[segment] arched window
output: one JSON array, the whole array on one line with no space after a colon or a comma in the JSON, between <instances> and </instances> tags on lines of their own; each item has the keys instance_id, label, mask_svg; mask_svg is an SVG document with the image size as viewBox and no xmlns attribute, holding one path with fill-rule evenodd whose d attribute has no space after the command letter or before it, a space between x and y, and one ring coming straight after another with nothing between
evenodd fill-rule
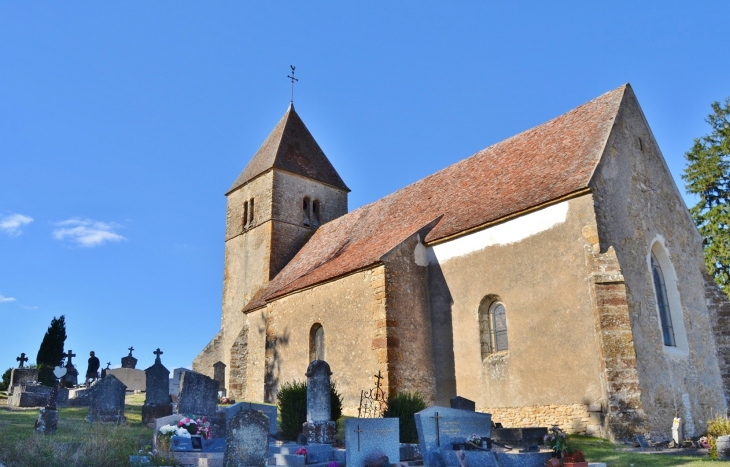
<instances>
[{"instance_id":1,"label":"arched window","mask_svg":"<svg viewBox=\"0 0 730 467\"><path fill-rule=\"evenodd\" d=\"M303 225L309 227L311 224L310 219L310 215L309 211L310 205L309 198L305 197L303 200Z\"/></svg>"},{"instance_id":2,"label":"arched window","mask_svg":"<svg viewBox=\"0 0 730 467\"><path fill-rule=\"evenodd\" d=\"M675 336L672 321L671 311L665 283L664 275L658 260L653 252L651 254L651 266L655 292L664 342L664 346L676 347Z\"/></svg>"},{"instance_id":3,"label":"arched window","mask_svg":"<svg viewBox=\"0 0 730 467\"><path fill-rule=\"evenodd\" d=\"M315 323L310 330L309 346L310 362L316 360L325 360L325 352L324 329L320 323Z\"/></svg>"},{"instance_id":4,"label":"arched window","mask_svg":"<svg viewBox=\"0 0 730 467\"><path fill-rule=\"evenodd\" d=\"M254 198L251 198L249 202L249 228L253 227L254 225Z\"/></svg>"},{"instance_id":5,"label":"arched window","mask_svg":"<svg viewBox=\"0 0 730 467\"><path fill-rule=\"evenodd\" d=\"M484 298L479 308L479 321L482 359L493 353L506 350L508 349L507 326L506 319L506 309L503 302L496 297L489 296Z\"/></svg>"},{"instance_id":6,"label":"arched window","mask_svg":"<svg viewBox=\"0 0 730 467\"><path fill-rule=\"evenodd\" d=\"M320 204L318 200L314 200L312 203L312 214L311 218L313 227L317 228L320 224L320 219L319 214L320 208Z\"/></svg>"}]
</instances>

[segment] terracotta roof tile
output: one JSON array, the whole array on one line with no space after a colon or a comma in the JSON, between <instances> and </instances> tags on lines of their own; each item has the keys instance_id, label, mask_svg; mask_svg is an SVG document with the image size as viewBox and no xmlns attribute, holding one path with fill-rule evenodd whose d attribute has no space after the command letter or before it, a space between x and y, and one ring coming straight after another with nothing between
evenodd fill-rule
<instances>
[{"instance_id":1,"label":"terracotta roof tile","mask_svg":"<svg viewBox=\"0 0 730 467\"><path fill-rule=\"evenodd\" d=\"M434 220L439 220L426 236L425 242L432 242L556 199L587 187L594 170L599 161L625 91L626 85L601 96L555 119L496 144L373 203L362 207L320 227L293 259L243 310L252 310L277 297L378 263L387 252Z\"/></svg>"}]
</instances>

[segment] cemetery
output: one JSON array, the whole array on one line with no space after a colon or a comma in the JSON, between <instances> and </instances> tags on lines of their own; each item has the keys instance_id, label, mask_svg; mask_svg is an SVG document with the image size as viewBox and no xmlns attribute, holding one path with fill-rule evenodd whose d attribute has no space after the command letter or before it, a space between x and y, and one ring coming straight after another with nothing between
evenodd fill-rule
<instances>
[{"instance_id":1,"label":"cemetery","mask_svg":"<svg viewBox=\"0 0 730 467\"><path fill-rule=\"evenodd\" d=\"M331 379L332 371L327 361L314 360L302 374L307 382L288 386L299 391L299 406L282 396L279 405L223 399L222 381L185 369L176 369L172 377L160 358L164 352L156 348L154 364L143 371L144 391L130 390L126 382L136 383L140 378L110 371L87 387L67 387L69 365L55 367L56 386L38 385L36 369L20 366L12 371L5 407L0 406L0 436L5 437L0 449L0 465L6 467L32 465L124 465L333 467L543 467L599 467L613 464L600 461L614 458L617 448L608 441L583 437L571 438L559 427L506 427L493 423L491 414L475 411L474 402L459 396L453 398L449 407L416 405L417 411L403 414L380 390L380 375L374 375L374 388L362 391L360 417L339 417L341 400ZM694 465L709 454L708 438L692 441L677 434L677 442L663 443L637 436L637 447L623 447L625 459L636 459L636 465ZM730 454L728 437L715 437L714 446L721 458ZM124 369L138 371L132 350L124 359ZM46 456L29 461L28 448Z\"/></svg>"}]
</instances>

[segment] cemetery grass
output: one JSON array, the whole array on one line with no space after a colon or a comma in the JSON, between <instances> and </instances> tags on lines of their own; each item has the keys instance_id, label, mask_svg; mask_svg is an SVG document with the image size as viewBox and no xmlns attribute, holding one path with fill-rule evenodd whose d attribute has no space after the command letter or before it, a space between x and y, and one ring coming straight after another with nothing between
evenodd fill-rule
<instances>
[{"instance_id":1,"label":"cemetery grass","mask_svg":"<svg viewBox=\"0 0 730 467\"><path fill-rule=\"evenodd\" d=\"M129 455L134 455L141 449L147 450L152 442L152 430L141 425L141 402L136 401L137 396L128 396L124 411L128 421L127 426L85 423L85 418L88 414L88 407L66 408L59 409L59 419L57 432L52 435L36 435L33 430L39 409L23 410L10 410L4 403L0 406L0 462L7 467L68 467L77 466L116 467L128 465Z\"/></svg>"},{"instance_id":2,"label":"cemetery grass","mask_svg":"<svg viewBox=\"0 0 730 467\"><path fill-rule=\"evenodd\" d=\"M706 456L699 456L672 454L656 453L649 450L643 452L627 451L625 446L612 443L606 439L572 435L570 439L570 446L582 450L590 462L605 462L610 467L694 467L730 465L730 461L720 461L710 459Z\"/></svg>"}]
</instances>

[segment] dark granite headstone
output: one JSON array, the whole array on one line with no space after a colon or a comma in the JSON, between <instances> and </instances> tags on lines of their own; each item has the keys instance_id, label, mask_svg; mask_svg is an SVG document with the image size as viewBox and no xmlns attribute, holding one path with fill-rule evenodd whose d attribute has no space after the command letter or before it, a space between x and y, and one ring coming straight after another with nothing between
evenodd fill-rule
<instances>
[{"instance_id":1,"label":"dark granite headstone","mask_svg":"<svg viewBox=\"0 0 730 467\"><path fill-rule=\"evenodd\" d=\"M169 376L170 372L161 363L160 356L163 352L158 349L155 353L157 357L154 364L145 370L146 378L146 395L145 402L142 408L142 424L148 424L153 423L155 419L167 416L172 414L172 407L171 398L169 392Z\"/></svg>"},{"instance_id":2,"label":"dark granite headstone","mask_svg":"<svg viewBox=\"0 0 730 467\"><path fill-rule=\"evenodd\" d=\"M450 399L451 408L456 409L472 411L475 411L475 402L471 400L464 398L460 396L456 396Z\"/></svg>"},{"instance_id":3,"label":"dark granite headstone","mask_svg":"<svg viewBox=\"0 0 730 467\"><path fill-rule=\"evenodd\" d=\"M132 347L130 347L128 356L122 358L121 361L122 368L127 368L134 369L136 368L137 360L136 358L132 356L132 351L135 349Z\"/></svg>"},{"instance_id":4,"label":"dark granite headstone","mask_svg":"<svg viewBox=\"0 0 730 467\"><path fill-rule=\"evenodd\" d=\"M524 450L538 450L543 443L543 439L549 430L545 427L528 427L524 428L493 428L491 437L493 441L514 447Z\"/></svg>"},{"instance_id":5,"label":"dark granite headstone","mask_svg":"<svg viewBox=\"0 0 730 467\"><path fill-rule=\"evenodd\" d=\"M106 378L102 379L92 387L89 396L89 414L86 418L86 422L98 422L107 423L126 424L126 418L124 415L124 407L126 391L126 386L113 375L108 375Z\"/></svg>"},{"instance_id":6,"label":"dark granite headstone","mask_svg":"<svg viewBox=\"0 0 730 467\"><path fill-rule=\"evenodd\" d=\"M265 467L268 459L268 442L269 420L263 413L255 410L241 410L228 422L224 458L224 466Z\"/></svg>"},{"instance_id":7,"label":"dark granite headstone","mask_svg":"<svg viewBox=\"0 0 730 467\"><path fill-rule=\"evenodd\" d=\"M651 446L650 445L645 436L641 435L636 435L636 438L638 443L641 448L648 448Z\"/></svg>"},{"instance_id":8,"label":"dark granite headstone","mask_svg":"<svg viewBox=\"0 0 730 467\"><path fill-rule=\"evenodd\" d=\"M314 360L309 365L306 373L307 379L307 421L303 426L303 433L307 438L309 443L321 443L330 444L334 442L335 428L335 422L331 420L330 377L332 373L329 366L325 360Z\"/></svg>"},{"instance_id":9,"label":"dark granite headstone","mask_svg":"<svg viewBox=\"0 0 730 467\"><path fill-rule=\"evenodd\" d=\"M399 418L347 418L345 424L346 466L351 467L364 467L371 457L386 456L388 464L395 465L400 461L399 428Z\"/></svg>"},{"instance_id":10,"label":"dark granite headstone","mask_svg":"<svg viewBox=\"0 0 730 467\"><path fill-rule=\"evenodd\" d=\"M226 397L225 380L225 370L226 366L223 362L217 361L213 366L214 370L214 374L213 379L219 382L219 391L223 393L222 395Z\"/></svg>"},{"instance_id":11,"label":"dark granite headstone","mask_svg":"<svg viewBox=\"0 0 730 467\"><path fill-rule=\"evenodd\" d=\"M38 370L29 368L16 368L11 371L11 375L10 382L8 389L9 394L12 394L14 386L19 386L26 385L32 382L38 381Z\"/></svg>"},{"instance_id":12,"label":"dark granite headstone","mask_svg":"<svg viewBox=\"0 0 730 467\"><path fill-rule=\"evenodd\" d=\"M218 393L219 386L218 382L202 374L190 371L183 371L181 379L181 384L177 407L177 413L200 416L208 416L212 415L217 411Z\"/></svg>"}]
</instances>

